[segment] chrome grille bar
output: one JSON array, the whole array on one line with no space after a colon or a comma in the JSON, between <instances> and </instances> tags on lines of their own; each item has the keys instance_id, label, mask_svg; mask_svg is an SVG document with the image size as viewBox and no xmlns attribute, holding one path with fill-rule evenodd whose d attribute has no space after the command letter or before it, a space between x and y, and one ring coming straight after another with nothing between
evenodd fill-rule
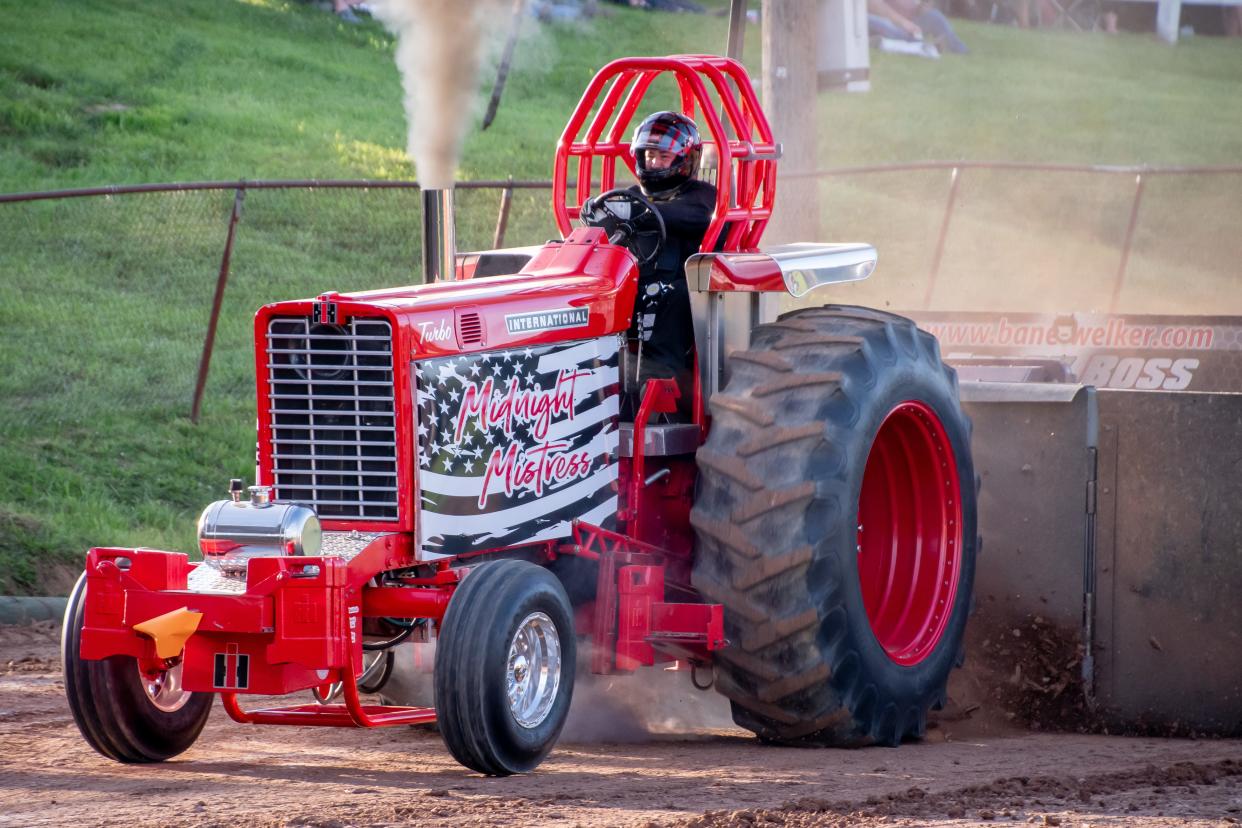
<instances>
[{"instance_id":1,"label":"chrome grille bar","mask_svg":"<svg viewBox=\"0 0 1242 828\"><path fill-rule=\"evenodd\" d=\"M388 402L393 398L391 394L385 397L368 397L344 394L320 397L303 394L270 394L271 400L310 400L314 402L321 402L327 405L344 400L350 402ZM314 371L313 365L309 370Z\"/></svg>"},{"instance_id":2,"label":"chrome grille bar","mask_svg":"<svg viewBox=\"0 0 1242 828\"><path fill-rule=\"evenodd\" d=\"M340 454L314 451L314 447L309 447L306 454L296 454L289 452L273 452L271 456L281 459L289 459L289 461L332 461L332 459L340 459ZM391 463L396 461L396 454L367 454L366 462ZM331 446L348 446L349 443L335 442ZM280 441L287 443L292 441ZM319 442L322 447L323 441Z\"/></svg>"},{"instance_id":3,"label":"chrome grille bar","mask_svg":"<svg viewBox=\"0 0 1242 828\"><path fill-rule=\"evenodd\" d=\"M283 430L304 430L325 431L342 430L367 432L368 431L391 431L391 427L370 425L364 426L328 425L321 424L317 425L309 425L285 424L279 427Z\"/></svg>"},{"instance_id":4,"label":"chrome grille bar","mask_svg":"<svg viewBox=\"0 0 1242 828\"><path fill-rule=\"evenodd\" d=\"M320 380L315 384L325 387L336 386L349 387L355 384L351 381L338 381ZM279 380L274 383L278 386L282 386L289 383L291 381Z\"/></svg>"},{"instance_id":5,"label":"chrome grille bar","mask_svg":"<svg viewBox=\"0 0 1242 828\"><path fill-rule=\"evenodd\" d=\"M305 317L277 317L269 322L266 344L271 457L277 498L313 506L322 519L397 520L397 479L392 331L387 320L357 317L341 325L318 324Z\"/></svg>"}]
</instances>

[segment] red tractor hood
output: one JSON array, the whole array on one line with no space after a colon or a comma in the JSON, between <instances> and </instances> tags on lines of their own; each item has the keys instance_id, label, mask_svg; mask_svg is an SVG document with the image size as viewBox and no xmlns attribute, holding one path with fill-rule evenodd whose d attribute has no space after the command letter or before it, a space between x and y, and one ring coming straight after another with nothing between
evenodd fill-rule
<instances>
[{"instance_id":1,"label":"red tractor hood","mask_svg":"<svg viewBox=\"0 0 1242 828\"><path fill-rule=\"evenodd\" d=\"M636 261L626 249L608 243L601 229L580 227L564 242L548 242L519 273L353 293L326 293L316 298L267 305L258 312L256 330L260 341L271 316L313 316L320 305L317 318L329 324L359 316L380 316L391 320L395 335L394 350L410 359L596 337L625 330L629 326L637 277Z\"/></svg>"}]
</instances>

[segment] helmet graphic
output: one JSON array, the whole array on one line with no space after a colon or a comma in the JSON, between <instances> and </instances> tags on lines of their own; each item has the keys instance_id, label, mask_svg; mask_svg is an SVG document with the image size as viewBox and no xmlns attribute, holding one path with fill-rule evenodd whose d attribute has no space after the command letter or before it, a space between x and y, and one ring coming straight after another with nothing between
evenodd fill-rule
<instances>
[{"instance_id":1,"label":"helmet graphic","mask_svg":"<svg viewBox=\"0 0 1242 828\"><path fill-rule=\"evenodd\" d=\"M691 119L679 113L663 110L649 116L638 125L631 142L630 150L633 155L642 191L649 195L661 195L677 189L695 176L703 144L697 127ZM649 156L654 151L672 152L675 156L667 167L654 168Z\"/></svg>"}]
</instances>

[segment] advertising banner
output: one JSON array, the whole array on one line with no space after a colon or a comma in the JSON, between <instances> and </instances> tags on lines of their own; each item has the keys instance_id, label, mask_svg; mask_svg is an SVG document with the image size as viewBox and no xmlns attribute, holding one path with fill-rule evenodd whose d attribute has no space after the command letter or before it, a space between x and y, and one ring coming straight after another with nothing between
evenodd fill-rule
<instances>
[{"instance_id":1,"label":"advertising banner","mask_svg":"<svg viewBox=\"0 0 1242 828\"><path fill-rule=\"evenodd\" d=\"M1187 317L1158 315L1042 314L920 311L905 314L939 339L943 356L947 362L966 365L973 360L1019 357L1057 360L1065 366L1069 380L1102 388L1153 390L1242 392L1242 317Z\"/></svg>"}]
</instances>

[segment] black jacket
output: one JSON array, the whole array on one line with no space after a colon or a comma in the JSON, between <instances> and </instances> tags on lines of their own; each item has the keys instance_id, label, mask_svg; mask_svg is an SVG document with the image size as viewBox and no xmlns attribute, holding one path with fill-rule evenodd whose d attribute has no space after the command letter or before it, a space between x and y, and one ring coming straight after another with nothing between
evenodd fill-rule
<instances>
[{"instance_id":1,"label":"black jacket","mask_svg":"<svg viewBox=\"0 0 1242 828\"><path fill-rule=\"evenodd\" d=\"M661 255L640 272L640 286L655 281L669 282L685 278L684 263L688 257L698 252L711 219L716 203L717 191L713 185L697 180L690 180L677 191L675 195L667 200L650 199L664 220L667 236ZM629 189L640 191L636 185Z\"/></svg>"}]
</instances>

